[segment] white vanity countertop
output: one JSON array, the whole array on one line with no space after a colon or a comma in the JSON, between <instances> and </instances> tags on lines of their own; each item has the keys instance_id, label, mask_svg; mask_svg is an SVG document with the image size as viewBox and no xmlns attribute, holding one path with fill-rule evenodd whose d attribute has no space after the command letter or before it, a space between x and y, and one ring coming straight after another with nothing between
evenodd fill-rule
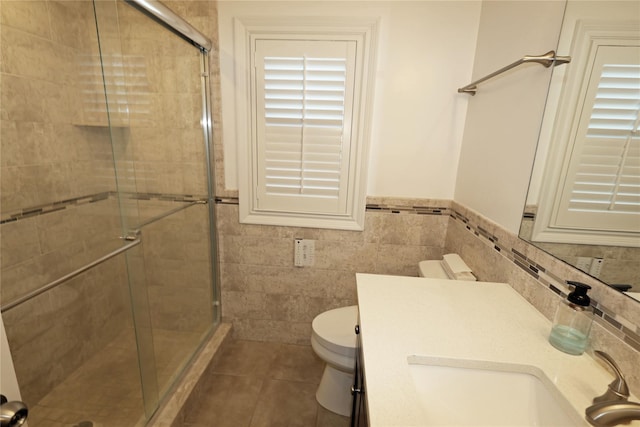
<instances>
[{"instance_id":1,"label":"white vanity countertop","mask_svg":"<svg viewBox=\"0 0 640 427\"><path fill-rule=\"evenodd\" d=\"M467 282L409 277L357 274L357 285L360 325L366 383L365 395L367 400L370 427L424 426L425 413L417 398L406 357L413 355L518 364L538 367L553 382L582 417L594 397L603 394L614 375L586 354L579 356L568 355L552 347L547 341L552 323L506 283Z\"/></svg>"}]
</instances>

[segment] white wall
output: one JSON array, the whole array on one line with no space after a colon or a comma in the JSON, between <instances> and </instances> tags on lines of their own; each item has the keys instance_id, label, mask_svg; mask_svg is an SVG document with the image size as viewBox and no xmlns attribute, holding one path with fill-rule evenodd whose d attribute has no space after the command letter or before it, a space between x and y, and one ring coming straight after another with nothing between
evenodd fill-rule
<instances>
[{"instance_id":1,"label":"white wall","mask_svg":"<svg viewBox=\"0 0 640 427\"><path fill-rule=\"evenodd\" d=\"M468 100L466 96L456 93L457 88L469 82L474 56L481 4L477 1L348 1L334 2L310 1L272 2L219 1L220 60L222 87L223 133L226 189L237 189L237 158L236 153L233 51L233 17L241 17L273 15L282 16L354 16L377 17L380 23L375 94L369 167L368 195L420 198L453 198L457 167Z\"/></svg>"},{"instance_id":2,"label":"white wall","mask_svg":"<svg viewBox=\"0 0 640 427\"><path fill-rule=\"evenodd\" d=\"M477 211L512 232L518 232L527 191L551 70L536 64L526 64L481 85L476 96L472 98L469 105L455 191L455 200ZM556 49L563 13L564 1L485 1L483 5L473 75L475 80L519 59L524 55L537 55Z\"/></svg>"}]
</instances>

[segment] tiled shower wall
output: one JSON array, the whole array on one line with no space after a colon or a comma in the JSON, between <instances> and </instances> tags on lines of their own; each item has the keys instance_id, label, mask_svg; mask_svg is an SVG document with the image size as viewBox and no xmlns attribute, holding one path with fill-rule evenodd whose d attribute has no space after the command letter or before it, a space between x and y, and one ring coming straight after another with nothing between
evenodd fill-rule
<instances>
[{"instance_id":1,"label":"tiled shower wall","mask_svg":"<svg viewBox=\"0 0 640 427\"><path fill-rule=\"evenodd\" d=\"M2 1L0 31L2 49L1 112L2 134L0 174L1 189L0 202L3 215L18 210L112 190L115 185L109 136L107 129L82 126L82 100L79 87L81 64L84 58L97 55L98 49L92 3L81 1Z\"/></svg>"},{"instance_id":2,"label":"tiled shower wall","mask_svg":"<svg viewBox=\"0 0 640 427\"><path fill-rule=\"evenodd\" d=\"M24 401L35 403L69 375L80 365L117 336L124 328L132 326L128 301L126 266L121 255L45 293L2 313L18 379ZM9 302L60 277L122 245L118 238L121 233L117 202L106 195L100 198L82 200L45 214L35 214L0 224L2 261L0 271L2 276L1 295L3 302Z\"/></svg>"},{"instance_id":3,"label":"tiled shower wall","mask_svg":"<svg viewBox=\"0 0 640 427\"><path fill-rule=\"evenodd\" d=\"M2 50L0 104L0 245L0 297L3 305L122 246L121 208L115 195L114 149L119 159L119 189L132 193L206 194L203 134L200 124L201 93L198 50L124 2L97 2L105 70L124 65L126 81L140 86L115 100L114 80L124 81L117 71L107 78L112 104L141 95L154 102L148 116L132 107L128 117L113 115L110 129L107 123L93 1L32 0L0 2L0 33ZM23 304L2 313L24 401L34 403L126 328L132 326L127 270L122 254ZM147 284L151 308L150 317L154 327L197 335L195 341L211 325L207 217L205 205L195 206L149 226L143 233L144 244L129 251L131 258L145 261L129 263L129 277ZM207 34L214 34L216 8L213 1L167 1L167 5ZM158 203L126 199L126 218L130 227L166 209L173 209L179 202Z\"/></svg>"},{"instance_id":4,"label":"tiled shower wall","mask_svg":"<svg viewBox=\"0 0 640 427\"><path fill-rule=\"evenodd\" d=\"M212 323L208 219L208 207L204 204L196 204L142 228L142 244L129 252L129 265L121 255L2 314L15 363L16 371L24 399L36 403L44 395L123 331L132 327L129 287L145 290L144 302L136 298L138 311L144 305L148 311L153 335L157 330L178 332L195 347ZM122 245L117 198L106 193L102 198L79 200L78 204L58 205L57 210L6 221L0 225L2 262L0 272L2 279L1 293L2 301L9 302L98 258ZM139 200L137 209L145 220L186 205L185 201ZM53 369L42 357L55 361Z\"/></svg>"},{"instance_id":5,"label":"tiled shower wall","mask_svg":"<svg viewBox=\"0 0 640 427\"><path fill-rule=\"evenodd\" d=\"M199 342L202 331L206 331L213 322L211 310L212 293L211 276L211 266L209 252L208 208L207 204L195 204L142 228L142 263L144 270L141 278L146 279L146 290L148 299L150 319L153 329L192 333L198 335L193 346ZM151 200L139 202L139 209L143 218L150 218L176 208L185 206L184 202L155 201ZM141 279L133 276L133 280Z\"/></svg>"},{"instance_id":6,"label":"tiled shower wall","mask_svg":"<svg viewBox=\"0 0 640 427\"><path fill-rule=\"evenodd\" d=\"M238 209L233 200L218 200L218 230L220 242L223 320L233 323L235 337L245 339L307 344L310 338L310 323L316 315L329 309L356 303L355 272L418 276L417 262L424 259L439 259L444 253L455 252L461 255L482 281L508 282L550 320L562 292L566 293L565 280L580 280L593 286L592 294L597 307L597 318L592 335L592 347L609 352L619 363L633 389L640 389L640 373L636 370L640 363L640 303L617 292L523 241L480 215L454 202L446 201L369 198L364 232L358 232L238 224ZM293 238L316 239L316 257L314 267L293 267Z\"/></svg>"}]
</instances>

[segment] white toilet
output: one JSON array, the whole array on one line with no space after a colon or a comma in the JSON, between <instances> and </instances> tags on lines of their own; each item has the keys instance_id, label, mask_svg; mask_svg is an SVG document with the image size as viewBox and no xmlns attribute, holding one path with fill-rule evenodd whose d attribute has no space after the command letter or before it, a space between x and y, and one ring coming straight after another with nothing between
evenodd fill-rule
<instances>
[{"instance_id":1,"label":"white toilet","mask_svg":"<svg viewBox=\"0 0 640 427\"><path fill-rule=\"evenodd\" d=\"M358 306L349 306L324 312L315 317L312 323L312 329L311 344L314 351L326 364L322 378L316 393L316 398L320 405L332 412L345 416L351 416L351 389L355 365L356 351L356 337L354 329L358 319ZM419 263L420 277L475 281L476 279L471 270L457 254L446 254L442 260L427 260Z\"/></svg>"}]
</instances>

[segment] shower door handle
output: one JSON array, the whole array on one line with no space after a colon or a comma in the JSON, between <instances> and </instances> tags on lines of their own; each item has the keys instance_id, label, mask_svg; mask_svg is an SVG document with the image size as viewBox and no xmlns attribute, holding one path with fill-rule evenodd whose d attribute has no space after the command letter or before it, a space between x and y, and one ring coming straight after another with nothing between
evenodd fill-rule
<instances>
[{"instance_id":1,"label":"shower door handle","mask_svg":"<svg viewBox=\"0 0 640 427\"><path fill-rule=\"evenodd\" d=\"M8 402L6 397L4 395L0 395L0 427L16 427L24 424L28 415L27 405L20 401L14 401Z\"/></svg>"}]
</instances>

